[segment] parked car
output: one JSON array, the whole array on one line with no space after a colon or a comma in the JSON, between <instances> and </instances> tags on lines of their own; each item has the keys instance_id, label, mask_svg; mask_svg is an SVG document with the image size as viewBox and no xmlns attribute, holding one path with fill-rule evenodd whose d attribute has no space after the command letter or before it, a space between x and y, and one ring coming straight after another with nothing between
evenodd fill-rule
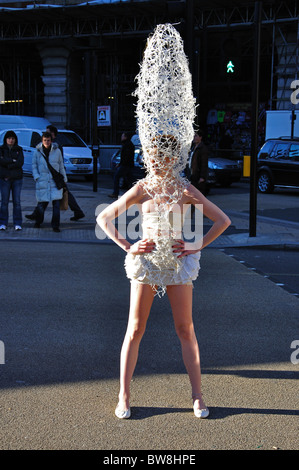
<instances>
[{"instance_id":1,"label":"parked car","mask_svg":"<svg viewBox=\"0 0 299 470\"><path fill-rule=\"evenodd\" d=\"M8 115L2 114L4 115L0 115L0 129L11 129L11 130L24 128L37 129L45 130L47 126L51 124L50 121L45 118L41 117L37 117L17 115Z\"/></svg>"},{"instance_id":2,"label":"parked car","mask_svg":"<svg viewBox=\"0 0 299 470\"><path fill-rule=\"evenodd\" d=\"M87 180L93 175L93 162L92 151L87 145L75 132L68 130L58 130L57 143L63 147L63 157L67 176L83 175ZM18 144L23 148L24 156L24 163L23 168L24 174L32 175L32 158L36 145L41 142L42 130L36 129L20 128L22 129L13 129L18 138ZM0 131L0 142L2 142L5 134L8 129ZM98 161L98 173L100 170L100 165Z\"/></svg>"},{"instance_id":3,"label":"parked car","mask_svg":"<svg viewBox=\"0 0 299 470\"><path fill-rule=\"evenodd\" d=\"M206 184L206 194L208 194L210 190L210 188L215 186L216 184L216 177L215 172L212 168L208 167L208 176Z\"/></svg>"},{"instance_id":4,"label":"parked car","mask_svg":"<svg viewBox=\"0 0 299 470\"><path fill-rule=\"evenodd\" d=\"M258 190L262 193L270 193L274 191L275 186L299 187L299 138L281 137L277 139L270 139L266 141L260 150L258 156L257 181Z\"/></svg>"},{"instance_id":5,"label":"parked car","mask_svg":"<svg viewBox=\"0 0 299 470\"><path fill-rule=\"evenodd\" d=\"M240 162L231 160L225 158L217 157L209 157L208 163L209 171L212 170L214 173L215 179L215 183L225 187L229 187L232 183L240 181L242 174L242 168Z\"/></svg>"},{"instance_id":6,"label":"parked car","mask_svg":"<svg viewBox=\"0 0 299 470\"><path fill-rule=\"evenodd\" d=\"M216 185L216 184L220 184L223 186L228 186L234 182L236 182L240 180L242 173L241 166L239 162L233 161L227 159L215 157L210 157L208 163L208 171L207 190ZM143 166L142 159L142 150L140 147L136 147L134 160L135 162L133 175L135 181L145 177L145 170ZM116 167L120 160L120 154L121 150L120 149L112 155L111 160L111 168L114 172Z\"/></svg>"},{"instance_id":7,"label":"parked car","mask_svg":"<svg viewBox=\"0 0 299 470\"><path fill-rule=\"evenodd\" d=\"M145 177L145 170L143 164L142 155L142 151L141 147L135 147L134 158L133 180L134 182ZM111 160L111 169L113 173L115 172L116 168L116 167L120 162L121 149L119 149L112 155ZM126 186L126 182L124 181L120 181L120 186Z\"/></svg>"}]
</instances>

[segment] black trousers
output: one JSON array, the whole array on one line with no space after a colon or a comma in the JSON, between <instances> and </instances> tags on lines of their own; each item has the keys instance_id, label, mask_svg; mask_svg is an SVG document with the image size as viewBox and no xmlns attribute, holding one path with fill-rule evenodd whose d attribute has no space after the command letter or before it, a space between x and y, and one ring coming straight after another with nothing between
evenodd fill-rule
<instances>
[{"instance_id":1,"label":"black trousers","mask_svg":"<svg viewBox=\"0 0 299 470\"><path fill-rule=\"evenodd\" d=\"M52 203L53 208L51 224L52 228L59 228L60 220L60 200L53 200ZM45 201L46 202L39 202L35 210L36 212L36 219L35 219L37 224L42 224L44 220L44 214L49 202Z\"/></svg>"},{"instance_id":2,"label":"black trousers","mask_svg":"<svg viewBox=\"0 0 299 470\"><path fill-rule=\"evenodd\" d=\"M68 190L68 204L70 209L74 212L74 217L83 215L83 212L72 193Z\"/></svg>"},{"instance_id":3,"label":"black trousers","mask_svg":"<svg viewBox=\"0 0 299 470\"><path fill-rule=\"evenodd\" d=\"M77 217L79 217L83 215L83 211L82 210L78 204L73 194L67 189L68 191L68 204L70 209L74 212L74 216ZM32 215L36 218L37 210L38 205L34 210Z\"/></svg>"}]
</instances>

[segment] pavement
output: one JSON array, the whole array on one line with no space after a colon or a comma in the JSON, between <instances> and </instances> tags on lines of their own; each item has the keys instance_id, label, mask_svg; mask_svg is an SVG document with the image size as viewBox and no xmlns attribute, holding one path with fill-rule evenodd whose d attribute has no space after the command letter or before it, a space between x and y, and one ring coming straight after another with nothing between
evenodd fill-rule
<instances>
[{"instance_id":1,"label":"pavement","mask_svg":"<svg viewBox=\"0 0 299 470\"><path fill-rule=\"evenodd\" d=\"M99 182L97 193L93 191L92 184L87 185L81 182L69 183L69 187L86 216L79 221L73 222L69 220L73 214L70 210L61 212L61 233L53 233L50 225L51 215L51 206L46 210L43 228L34 230L32 221L27 221L24 215L33 212L36 203L34 183L31 178L25 176L22 194L23 228L22 232L15 232L11 223L6 232L0 233L1 239L12 240L28 240L95 243L109 243L109 240L101 240L96 232L95 214L99 212L106 205L113 201L108 196L113 189L101 187ZM214 242L209 246L215 248L240 247L274 247L283 248L287 247L299 249L299 221L295 222L260 216L256 217L256 236L249 236L249 195L241 198L237 193L230 197L223 197L223 195L211 194L210 200L221 207L231 218L232 226ZM204 226L207 230L211 222L204 218ZM260 195L265 199L269 195ZM108 181L105 177L105 186Z\"/></svg>"},{"instance_id":2,"label":"pavement","mask_svg":"<svg viewBox=\"0 0 299 470\"><path fill-rule=\"evenodd\" d=\"M113 416L118 394L119 354L126 327L129 296L129 287L123 268L124 252L106 240L98 240L95 231L95 214L98 207L111 202L109 188L99 187L96 193L84 183L76 182L68 185L87 216L76 222L70 221L71 211L61 214L61 233L54 233L50 226L51 210L47 209L44 228L34 230L32 222L24 221L22 233L16 232L10 227L1 235L0 252L2 274L1 315L0 343L3 347L0 359L0 450L101 450L96 463L131 463L113 460L140 450L157 457L162 451L199 456L200 450L298 450L298 412L299 344L298 325L299 299L225 254L224 249L231 246L256 246L298 249L299 224L261 216L257 216L257 237L248 237L248 197L236 194L226 197L212 193L209 197L231 217L232 227L202 253L200 274L194 285L194 321L201 353L203 393L211 415L207 420L197 420L192 413L189 381L182 362L180 347L174 329L167 297L155 299L140 350L140 355L132 383L132 417L128 420L119 420ZM34 188L30 179L25 178L22 194L23 214L30 213L35 207ZM147 463L148 455L138 454L136 465ZM297 203L294 197L289 204L295 207ZM210 223L204 219L204 225L207 229Z\"/></svg>"}]
</instances>

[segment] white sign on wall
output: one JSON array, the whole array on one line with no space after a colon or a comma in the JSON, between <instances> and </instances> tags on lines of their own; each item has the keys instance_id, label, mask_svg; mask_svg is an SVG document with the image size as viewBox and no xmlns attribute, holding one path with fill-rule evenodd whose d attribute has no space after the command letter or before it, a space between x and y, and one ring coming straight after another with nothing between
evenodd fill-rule
<instances>
[{"instance_id":1,"label":"white sign on wall","mask_svg":"<svg viewBox=\"0 0 299 470\"><path fill-rule=\"evenodd\" d=\"M111 107L109 106L98 106L97 109L97 126L111 126Z\"/></svg>"}]
</instances>

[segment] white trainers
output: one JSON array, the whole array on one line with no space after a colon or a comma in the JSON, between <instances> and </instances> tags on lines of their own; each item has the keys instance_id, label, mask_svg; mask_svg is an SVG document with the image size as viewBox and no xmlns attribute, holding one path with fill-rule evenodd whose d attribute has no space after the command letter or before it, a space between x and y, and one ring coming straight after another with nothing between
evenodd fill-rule
<instances>
[{"instance_id":1,"label":"white trainers","mask_svg":"<svg viewBox=\"0 0 299 470\"><path fill-rule=\"evenodd\" d=\"M120 419L126 419L130 418L131 414L131 411L130 406L126 411L125 409L121 409L119 405L118 404L115 410L115 415Z\"/></svg>"},{"instance_id":2,"label":"white trainers","mask_svg":"<svg viewBox=\"0 0 299 470\"><path fill-rule=\"evenodd\" d=\"M22 229L22 227L18 225L15 225L15 231L23 230Z\"/></svg>"},{"instance_id":3,"label":"white trainers","mask_svg":"<svg viewBox=\"0 0 299 470\"><path fill-rule=\"evenodd\" d=\"M6 230L7 226L6 228L6 225L1 225L0 228L0 230Z\"/></svg>"},{"instance_id":4,"label":"white trainers","mask_svg":"<svg viewBox=\"0 0 299 470\"><path fill-rule=\"evenodd\" d=\"M195 394L192 396L193 402L193 409L195 417L200 418L207 418L209 415L209 410L204 404L202 398L202 393L197 393L199 394ZM199 400L199 405L204 405L204 407L202 408L195 407L195 401L198 400Z\"/></svg>"}]
</instances>

